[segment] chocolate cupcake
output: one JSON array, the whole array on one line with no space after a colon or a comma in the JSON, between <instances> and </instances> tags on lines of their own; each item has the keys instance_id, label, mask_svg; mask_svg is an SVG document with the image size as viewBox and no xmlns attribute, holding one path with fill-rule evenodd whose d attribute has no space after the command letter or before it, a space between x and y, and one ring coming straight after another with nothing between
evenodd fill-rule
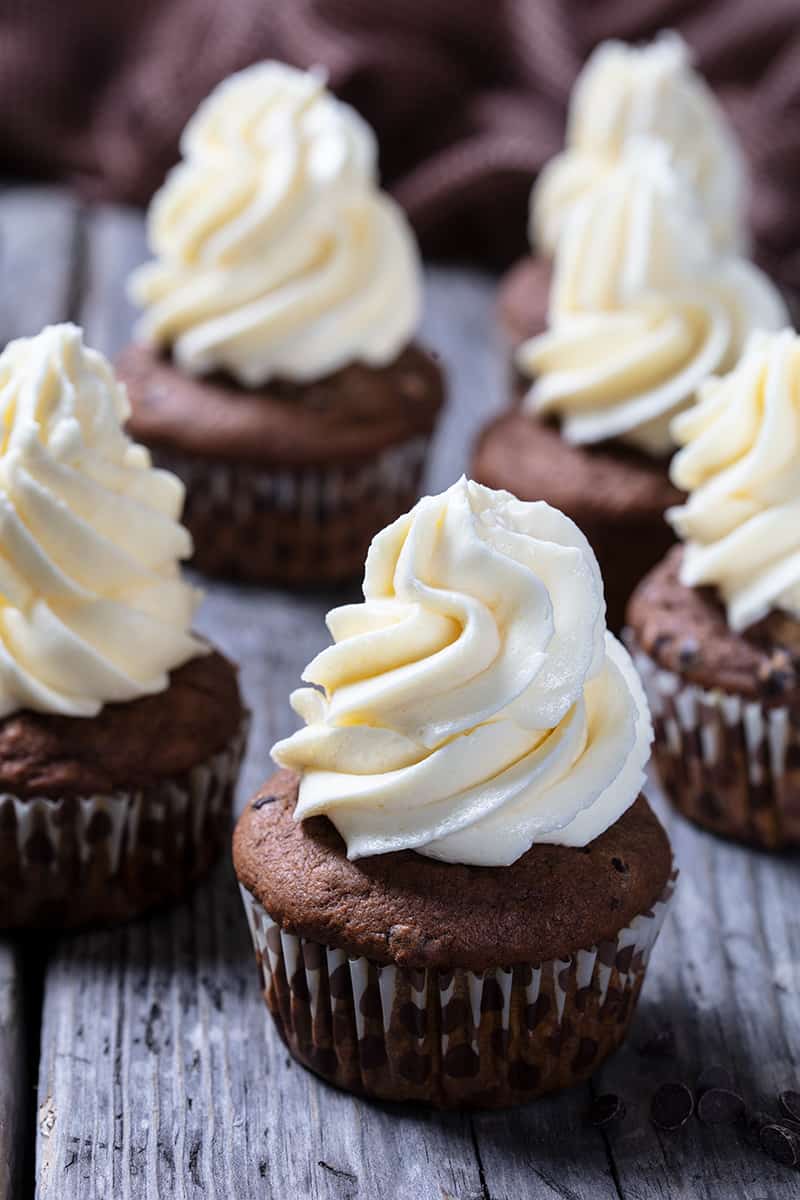
<instances>
[{"instance_id":1,"label":"chocolate cupcake","mask_svg":"<svg viewBox=\"0 0 800 1200\"><path fill-rule=\"evenodd\" d=\"M147 450L131 442L122 429L128 411L125 392L102 356L84 346L80 329L64 324L9 344L0 358L5 438L0 459L3 535L0 632L0 926L108 924L180 894L212 863L225 843L246 725L234 667L190 631L198 596L180 577L179 561L191 552L191 538L179 522L183 489L175 477L152 468Z\"/></svg>"},{"instance_id":2,"label":"chocolate cupcake","mask_svg":"<svg viewBox=\"0 0 800 1200\"><path fill-rule=\"evenodd\" d=\"M334 582L357 574L373 533L412 504L418 493L427 448L443 401L443 380L436 361L413 341L421 308L421 268L414 236L402 212L376 185L376 144L371 130L354 111L327 93L321 76L263 62L223 82L200 107L182 137L183 162L171 172L149 209L149 239L155 258L132 275L131 294L144 311L134 344L117 364L132 399L131 432L187 484L185 522L195 538L195 564L209 572L294 585Z\"/></svg>"},{"instance_id":3,"label":"chocolate cupcake","mask_svg":"<svg viewBox=\"0 0 800 1200\"><path fill-rule=\"evenodd\" d=\"M565 148L544 167L531 193L529 231L532 254L515 265L501 282L499 294L499 322L513 346L545 330L547 309L547 274L562 231L574 207L605 179L633 138L652 136L668 147L678 167L695 194L715 248L722 253L741 253L747 249L745 168L743 156L723 112L704 80L692 68L688 48L678 34L668 31L646 46L632 46L613 39L600 44L591 54L575 83L569 105Z\"/></svg>"},{"instance_id":4,"label":"chocolate cupcake","mask_svg":"<svg viewBox=\"0 0 800 1200\"><path fill-rule=\"evenodd\" d=\"M661 557L672 540L662 514L677 499L668 479L671 417L688 404L709 374L733 366L751 329L782 327L789 318L780 296L760 271L744 259L717 255L693 196L660 143L642 140L634 144L574 208L561 232L554 267L548 332L524 342L517 352L516 417L499 418L481 436L472 465L473 476L493 487L508 486L526 497L541 497L582 522L606 579L615 581L609 599L609 625L621 627L625 602L636 583ZM519 414L532 423L523 440Z\"/></svg>"},{"instance_id":5,"label":"chocolate cupcake","mask_svg":"<svg viewBox=\"0 0 800 1200\"><path fill-rule=\"evenodd\" d=\"M247 807L235 831L234 855L268 1008L292 1055L324 1078L354 1092L385 1099L418 1100L445 1107L510 1105L586 1078L625 1037L674 879L668 840L640 793L651 735L646 703L629 656L605 628L602 583L590 547L573 523L544 503L527 504L462 479L443 495L427 498L375 538L367 560L363 603L332 611L327 621L336 643L315 658L302 677L314 685L291 698L306 727L273 749L282 767Z\"/></svg>"},{"instance_id":6,"label":"chocolate cupcake","mask_svg":"<svg viewBox=\"0 0 800 1200\"><path fill-rule=\"evenodd\" d=\"M707 829L771 849L800 844L800 426L800 339L789 329L777 335L756 335L738 367L726 377L707 382L697 406L675 420L674 433L681 446L671 469L676 483L690 493L687 502L667 515L686 544L673 549L636 590L629 607L629 637L655 716L655 761L668 795L681 811Z\"/></svg>"}]
</instances>

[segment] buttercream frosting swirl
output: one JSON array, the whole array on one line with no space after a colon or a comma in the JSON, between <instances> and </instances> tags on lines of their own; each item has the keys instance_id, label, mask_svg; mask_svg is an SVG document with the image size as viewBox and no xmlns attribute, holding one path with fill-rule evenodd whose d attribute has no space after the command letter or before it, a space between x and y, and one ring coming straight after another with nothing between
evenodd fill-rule
<instances>
[{"instance_id":1,"label":"buttercream frosting swirl","mask_svg":"<svg viewBox=\"0 0 800 1200\"><path fill-rule=\"evenodd\" d=\"M131 297L144 311L135 331L144 341L171 348L174 359L186 371L201 375L222 368L246 386L260 386L275 376L301 382L326 375L355 360L382 366L393 360L413 336L419 320L421 301L420 264L415 239L402 211L375 183L375 142L371 131L353 109L328 95L320 72L303 73L277 63L260 63L223 82L200 107L181 137L183 161L171 171L148 210L148 236L155 259L134 271L130 281Z\"/></svg>"},{"instance_id":2,"label":"buttercream frosting swirl","mask_svg":"<svg viewBox=\"0 0 800 1200\"><path fill-rule=\"evenodd\" d=\"M483 865L511 864L536 841L584 846L617 820L640 792L651 736L649 713L629 655L605 629L605 608L599 566L585 538L570 520L544 502L526 503L463 478L440 496L427 497L375 538L367 558L363 602L333 610L326 620L335 642L308 665L302 679L317 686L295 692L291 702L307 726L272 749L277 762L302 772L296 818L325 813L344 837L350 858L410 848L433 858Z\"/></svg>"},{"instance_id":3,"label":"buttercream frosting swirl","mask_svg":"<svg viewBox=\"0 0 800 1200\"><path fill-rule=\"evenodd\" d=\"M788 322L788 313L779 294L762 272L747 260L716 254L686 184L674 170L665 146L644 138L630 145L618 164L574 208L565 225L556 254L547 332L521 345L517 359L521 372L534 380L525 402L530 411L559 416L566 440L580 444L618 438L656 455L670 452L669 420L710 374L731 368L752 329L778 329Z\"/></svg>"},{"instance_id":4,"label":"buttercream frosting swirl","mask_svg":"<svg viewBox=\"0 0 800 1200\"><path fill-rule=\"evenodd\" d=\"M615 166L631 139L647 135L658 139L670 149L677 167L697 198L703 220L718 251L739 253L747 248L744 213L746 172L740 148L711 90L691 66L689 52L681 36L666 31L647 46L632 46L616 40L605 41L592 52L575 84L569 106L566 146L542 171L531 195L530 237L544 253L554 253L566 217L577 201L603 181L607 172Z\"/></svg>"},{"instance_id":5,"label":"buttercream frosting swirl","mask_svg":"<svg viewBox=\"0 0 800 1200\"><path fill-rule=\"evenodd\" d=\"M678 487L690 493L685 504L667 511L668 519L685 542L680 579L687 586L716 585L726 605L729 624L734 631L741 631L778 608L800 619L800 337L789 329L777 333L754 335L737 367L726 376L707 381L695 406L675 418L672 431L681 448L672 461L671 476Z\"/></svg>"},{"instance_id":6,"label":"buttercream frosting swirl","mask_svg":"<svg viewBox=\"0 0 800 1200\"><path fill-rule=\"evenodd\" d=\"M38 336L11 341L0 356L0 413L2 417L0 473L0 717L22 708L82 717L94 716L106 702L126 701L165 689L170 671L206 649L189 631L199 595L179 578L179 560L192 554L191 537L179 522L184 490L176 476L152 468L148 452L122 432L129 410L125 390L102 355L84 346L81 331L72 324L46 327Z\"/></svg>"}]
</instances>

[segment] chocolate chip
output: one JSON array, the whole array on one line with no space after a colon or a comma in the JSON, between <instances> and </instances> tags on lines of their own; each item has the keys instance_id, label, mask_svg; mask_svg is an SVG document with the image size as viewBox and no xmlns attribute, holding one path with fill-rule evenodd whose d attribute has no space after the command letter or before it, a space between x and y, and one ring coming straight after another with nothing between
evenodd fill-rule
<instances>
[{"instance_id":1,"label":"chocolate chip","mask_svg":"<svg viewBox=\"0 0 800 1200\"><path fill-rule=\"evenodd\" d=\"M793 679L791 672L783 669L773 668L768 671L764 683L764 688L766 695L772 697L782 695L792 687Z\"/></svg>"},{"instance_id":2,"label":"chocolate chip","mask_svg":"<svg viewBox=\"0 0 800 1200\"><path fill-rule=\"evenodd\" d=\"M696 664L700 657L700 646L698 641L694 637L689 637L684 640L680 647L679 654L679 661L681 666L686 667Z\"/></svg>"},{"instance_id":3,"label":"chocolate chip","mask_svg":"<svg viewBox=\"0 0 800 1200\"><path fill-rule=\"evenodd\" d=\"M695 1088L698 1096L711 1089L718 1089L733 1090L733 1080L731 1074L725 1067L713 1065L704 1069L698 1078Z\"/></svg>"},{"instance_id":4,"label":"chocolate chip","mask_svg":"<svg viewBox=\"0 0 800 1200\"><path fill-rule=\"evenodd\" d=\"M659 652L667 647L673 640L673 635L669 633L662 633L655 638L652 646L651 653L654 657L658 657Z\"/></svg>"},{"instance_id":5,"label":"chocolate chip","mask_svg":"<svg viewBox=\"0 0 800 1200\"><path fill-rule=\"evenodd\" d=\"M794 1122L800 1122L800 1092L790 1089L784 1091L779 1094L778 1099L779 1104L783 1112Z\"/></svg>"},{"instance_id":6,"label":"chocolate chip","mask_svg":"<svg viewBox=\"0 0 800 1200\"><path fill-rule=\"evenodd\" d=\"M669 1131L682 1127L690 1118L694 1109L694 1099L691 1091L685 1084L678 1082L664 1083L656 1090L651 1107L651 1120L658 1128Z\"/></svg>"},{"instance_id":7,"label":"chocolate chip","mask_svg":"<svg viewBox=\"0 0 800 1200\"><path fill-rule=\"evenodd\" d=\"M774 1123L775 1119L773 1115L761 1110L750 1110L745 1114L744 1127L744 1137L748 1144L759 1147L761 1130L768 1125Z\"/></svg>"},{"instance_id":8,"label":"chocolate chip","mask_svg":"<svg viewBox=\"0 0 800 1200\"><path fill-rule=\"evenodd\" d=\"M594 1127L603 1127L616 1120L620 1120L625 1116L626 1108L624 1103L619 1096L611 1093L601 1095L594 1100L586 1114L586 1123Z\"/></svg>"},{"instance_id":9,"label":"chocolate chip","mask_svg":"<svg viewBox=\"0 0 800 1200\"><path fill-rule=\"evenodd\" d=\"M781 1165L796 1166L800 1160L800 1142L794 1133L785 1127L775 1123L764 1125L760 1132L760 1146L768 1156Z\"/></svg>"},{"instance_id":10,"label":"chocolate chip","mask_svg":"<svg viewBox=\"0 0 800 1200\"><path fill-rule=\"evenodd\" d=\"M712 1125L723 1124L731 1124L739 1120L744 1115L745 1107L742 1097L733 1091L723 1087L711 1087L703 1092L697 1104L697 1114L699 1119L706 1124Z\"/></svg>"},{"instance_id":11,"label":"chocolate chip","mask_svg":"<svg viewBox=\"0 0 800 1200\"><path fill-rule=\"evenodd\" d=\"M274 795L264 795L256 798L253 802L251 806L253 810L258 810L269 804L276 802L279 798Z\"/></svg>"},{"instance_id":12,"label":"chocolate chip","mask_svg":"<svg viewBox=\"0 0 800 1200\"><path fill-rule=\"evenodd\" d=\"M674 1032L669 1027L659 1031L639 1046L639 1052L642 1056L657 1058L674 1058L676 1051Z\"/></svg>"},{"instance_id":13,"label":"chocolate chip","mask_svg":"<svg viewBox=\"0 0 800 1200\"><path fill-rule=\"evenodd\" d=\"M618 872L622 874L626 874L630 871L628 865L618 857L613 857L611 861L613 868Z\"/></svg>"}]
</instances>

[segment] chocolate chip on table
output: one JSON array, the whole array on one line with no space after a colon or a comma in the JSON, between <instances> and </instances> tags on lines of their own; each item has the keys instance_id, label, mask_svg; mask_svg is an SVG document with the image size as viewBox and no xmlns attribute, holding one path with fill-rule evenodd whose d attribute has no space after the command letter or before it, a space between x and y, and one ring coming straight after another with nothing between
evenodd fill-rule
<instances>
[{"instance_id":1,"label":"chocolate chip on table","mask_svg":"<svg viewBox=\"0 0 800 1200\"><path fill-rule=\"evenodd\" d=\"M711 1089L721 1089L732 1090L734 1085L730 1072L724 1066L712 1065L703 1070L697 1080L695 1087L698 1096Z\"/></svg>"},{"instance_id":2,"label":"chocolate chip on table","mask_svg":"<svg viewBox=\"0 0 800 1200\"><path fill-rule=\"evenodd\" d=\"M742 1097L730 1089L719 1087L710 1087L700 1095L697 1106L697 1116L704 1123L709 1125L726 1124L733 1124L744 1115L745 1107Z\"/></svg>"},{"instance_id":3,"label":"chocolate chip on table","mask_svg":"<svg viewBox=\"0 0 800 1200\"><path fill-rule=\"evenodd\" d=\"M778 1101L782 1111L794 1122L800 1122L800 1092L790 1089L780 1092L778 1097Z\"/></svg>"},{"instance_id":4,"label":"chocolate chip on table","mask_svg":"<svg viewBox=\"0 0 800 1200\"><path fill-rule=\"evenodd\" d=\"M700 658L700 643L693 637L688 637L682 643L679 650L679 661L681 666L688 667L697 663Z\"/></svg>"},{"instance_id":5,"label":"chocolate chip on table","mask_svg":"<svg viewBox=\"0 0 800 1200\"><path fill-rule=\"evenodd\" d=\"M595 1098L586 1114L586 1123L594 1127L603 1127L614 1121L622 1119L626 1112L626 1106L620 1097L612 1093L608 1093Z\"/></svg>"},{"instance_id":6,"label":"chocolate chip on table","mask_svg":"<svg viewBox=\"0 0 800 1200\"><path fill-rule=\"evenodd\" d=\"M676 1052L675 1037L673 1030L668 1027L657 1032L638 1047L639 1053L643 1056L657 1058L673 1058Z\"/></svg>"},{"instance_id":7,"label":"chocolate chip on table","mask_svg":"<svg viewBox=\"0 0 800 1200\"><path fill-rule=\"evenodd\" d=\"M653 1098L651 1108L651 1120L658 1128L669 1131L676 1130L683 1126L690 1118L694 1110L694 1098L692 1092L685 1084L678 1082L669 1082L661 1085L657 1090Z\"/></svg>"},{"instance_id":8,"label":"chocolate chip on table","mask_svg":"<svg viewBox=\"0 0 800 1200\"><path fill-rule=\"evenodd\" d=\"M745 1113L743 1129L745 1141L750 1145L759 1146L761 1130L766 1126L775 1122L775 1116L762 1110L750 1110Z\"/></svg>"},{"instance_id":9,"label":"chocolate chip on table","mask_svg":"<svg viewBox=\"0 0 800 1200\"><path fill-rule=\"evenodd\" d=\"M258 810L269 804L277 801L278 797L274 795L264 795L256 798L253 802L251 806L253 810Z\"/></svg>"},{"instance_id":10,"label":"chocolate chip on table","mask_svg":"<svg viewBox=\"0 0 800 1200\"><path fill-rule=\"evenodd\" d=\"M786 1166L797 1166L800 1161L800 1140L791 1130L777 1123L772 1123L763 1126L760 1132L760 1144L765 1153L776 1162Z\"/></svg>"}]
</instances>

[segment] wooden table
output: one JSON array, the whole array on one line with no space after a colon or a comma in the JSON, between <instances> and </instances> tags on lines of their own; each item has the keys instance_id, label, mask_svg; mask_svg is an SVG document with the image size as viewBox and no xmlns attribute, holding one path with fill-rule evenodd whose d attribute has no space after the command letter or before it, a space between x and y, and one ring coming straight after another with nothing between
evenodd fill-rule
<instances>
[{"instance_id":1,"label":"wooden table","mask_svg":"<svg viewBox=\"0 0 800 1200\"><path fill-rule=\"evenodd\" d=\"M656 1082L677 1077L692 1083L703 1066L728 1064L748 1100L772 1103L779 1089L800 1085L800 868L797 858L766 857L704 836L676 817L652 794L670 830L682 872L678 893L654 958L629 1045L587 1085L513 1112L464 1115L370 1104L333 1090L296 1065L266 1022L238 893L226 862L184 905L121 929L55 938L33 935L0 940L0 1200L37 1195L43 1200L229 1200L315 1198L374 1200L536 1200L547 1197L592 1200L679 1198L774 1200L800 1196L800 1173L778 1166L744 1143L734 1129L705 1127L695 1120L677 1134L658 1133L647 1117ZM113 356L129 338L132 315L122 292L126 273L146 255L141 218L128 210L82 208L60 189L18 187L0 193L1 341L67 318L84 324L88 343ZM256 717L239 800L243 800L270 771L269 746L294 726L286 699L304 664L327 641L322 619L333 598L208 583L200 625L240 663L245 693ZM452 398L435 446L427 485L440 491L466 466L468 445L480 425L501 402L502 373L491 333L493 280L465 269L431 269L424 338L440 351L450 374ZM591 1096L614 1090L627 1101L627 1118L605 1131L586 1127L583 1117ZM670 1062L643 1056L636 1047L666 1025L674 1029L678 1054Z\"/></svg>"}]
</instances>

